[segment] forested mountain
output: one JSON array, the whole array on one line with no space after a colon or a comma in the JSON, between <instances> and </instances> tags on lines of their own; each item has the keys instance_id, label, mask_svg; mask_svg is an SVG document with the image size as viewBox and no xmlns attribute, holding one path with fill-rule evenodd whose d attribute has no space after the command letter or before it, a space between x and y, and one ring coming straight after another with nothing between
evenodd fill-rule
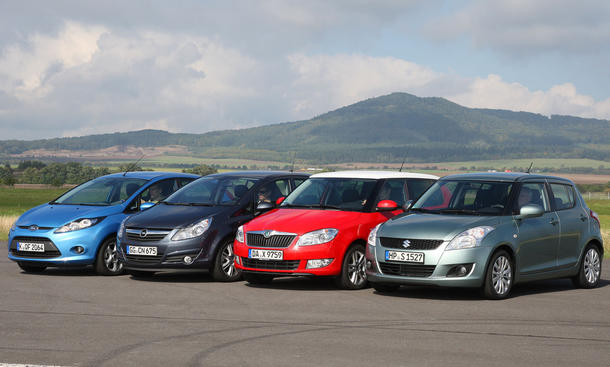
<instances>
[{"instance_id":1,"label":"forested mountain","mask_svg":"<svg viewBox=\"0 0 610 367\"><path fill-rule=\"evenodd\" d=\"M87 150L129 145L143 147L174 145L187 146L193 155L214 158L243 158L288 161L292 151L297 153L298 158L317 163L332 163L358 161L387 162L400 162L406 155L410 162L456 161L507 158L562 157L610 160L610 121L555 115L549 118L539 114L501 110L466 108L442 98L421 98L405 93L394 93L386 96L368 99L304 121L282 123L246 129L209 132L204 134L176 134L155 130L30 141L0 141L0 155L17 154L32 149L46 149Z\"/></svg>"}]
</instances>

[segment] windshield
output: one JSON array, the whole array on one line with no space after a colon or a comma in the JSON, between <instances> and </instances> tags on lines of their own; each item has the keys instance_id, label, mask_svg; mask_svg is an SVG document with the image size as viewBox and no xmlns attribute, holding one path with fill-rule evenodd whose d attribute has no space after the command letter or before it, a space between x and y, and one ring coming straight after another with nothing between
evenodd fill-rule
<instances>
[{"instance_id":1,"label":"windshield","mask_svg":"<svg viewBox=\"0 0 610 367\"><path fill-rule=\"evenodd\" d=\"M294 190L282 203L281 207L301 207L316 208L314 207L357 211L362 211L369 200L377 181L372 179L334 178L310 178Z\"/></svg>"},{"instance_id":2,"label":"windshield","mask_svg":"<svg viewBox=\"0 0 610 367\"><path fill-rule=\"evenodd\" d=\"M258 180L254 178L234 177L204 177L193 182L179 190L162 202L171 205L234 205L253 187Z\"/></svg>"},{"instance_id":3,"label":"windshield","mask_svg":"<svg viewBox=\"0 0 610 367\"><path fill-rule=\"evenodd\" d=\"M96 206L105 206L114 205L122 203L126 200L142 186L147 182L147 180L127 177L102 177L87 182L67 192L52 202L51 204L91 205Z\"/></svg>"},{"instance_id":4,"label":"windshield","mask_svg":"<svg viewBox=\"0 0 610 367\"><path fill-rule=\"evenodd\" d=\"M513 184L509 182L456 181L446 180L442 180L436 182L429 190L425 192L419 200L413 205L412 210L426 212L450 214L493 215L500 215L504 213L512 188Z\"/></svg>"}]
</instances>

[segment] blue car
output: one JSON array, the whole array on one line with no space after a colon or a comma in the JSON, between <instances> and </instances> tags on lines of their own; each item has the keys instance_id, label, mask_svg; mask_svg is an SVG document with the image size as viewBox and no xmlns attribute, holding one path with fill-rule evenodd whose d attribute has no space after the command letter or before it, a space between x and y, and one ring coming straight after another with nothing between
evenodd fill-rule
<instances>
[{"instance_id":1,"label":"blue car","mask_svg":"<svg viewBox=\"0 0 610 367\"><path fill-rule=\"evenodd\" d=\"M103 275L119 275L124 270L116 255L116 236L120 223L129 215L148 208L200 176L189 174L161 172L127 172L103 176L84 183L68 191L55 200L28 210L13 225L9 232L8 258L16 262L23 271L30 272L42 272L48 267L61 267L93 265L97 273Z\"/></svg>"}]
</instances>

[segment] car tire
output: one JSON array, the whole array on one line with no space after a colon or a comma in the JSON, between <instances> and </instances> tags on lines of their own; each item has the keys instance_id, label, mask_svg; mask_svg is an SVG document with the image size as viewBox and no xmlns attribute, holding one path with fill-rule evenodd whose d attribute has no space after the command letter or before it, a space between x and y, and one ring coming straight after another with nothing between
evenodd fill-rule
<instances>
[{"instance_id":1,"label":"car tire","mask_svg":"<svg viewBox=\"0 0 610 367\"><path fill-rule=\"evenodd\" d=\"M366 268L365 247L359 243L349 248L344 257L340 275L335 278L335 283L338 288L352 290L363 289L368 285L366 275Z\"/></svg>"},{"instance_id":2,"label":"car tire","mask_svg":"<svg viewBox=\"0 0 610 367\"><path fill-rule=\"evenodd\" d=\"M233 250L233 241L225 241L220 247L217 252L212 270L212 276L214 280L224 282L230 282L238 280L241 278L241 271L235 267L235 258Z\"/></svg>"},{"instance_id":3,"label":"car tire","mask_svg":"<svg viewBox=\"0 0 610 367\"><path fill-rule=\"evenodd\" d=\"M596 246L590 244L586 246L580 264L578 274L572 278L572 281L575 286L579 288L583 288L587 289L596 287L599 283L602 269L602 265L601 254Z\"/></svg>"},{"instance_id":4,"label":"car tire","mask_svg":"<svg viewBox=\"0 0 610 367\"><path fill-rule=\"evenodd\" d=\"M375 290L376 291L380 293L388 293L393 292L399 289L400 285L395 284L377 283L370 283L371 285Z\"/></svg>"},{"instance_id":5,"label":"car tire","mask_svg":"<svg viewBox=\"0 0 610 367\"><path fill-rule=\"evenodd\" d=\"M95 270L97 274L101 275L110 276L119 275L123 273L123 264L119 261L116 246L117 246L116 237L110 237L103 242L98 252L95 262Z\"/></svg>"},{"instance_id":6,"label":"car tire","mask_svg":"<svg viewBox=\"0 0 610 367\"><path fill-rule=\"evenodd\" d=\"M153 271L148 271L130 270L126 270L126 273L130 275L135 278L149 278L153 276L154 276L155 272Z\"/></svg>"},{"instance_id":7,"label":"car tire","mask_svg":"<svg viewBox=\"0 0 610 367\"><path fill-rule=\"evenodd\" d=\"M43 272L46 268L48 266L42 265L34 265L29 263L19 262L18 261L18 265L24 272L29 273L38 273Z\"/></svg>"},{"instance_id":8,"label":"car tire","mask_svg":"<svg viewBox=\"0 0 610 367\"><path fill-rule=\"evenodd\" d=\"M482 289L482 293L485 298L495 300L503 299L508 297L514 283L514 268L512 260L509 254L504 250L499 250L493 254L488 264Z\"/></svg>"},{"instance_id":9,"label":"car tire","mask_svg":"<svg viewBox=\"0 0 610 367\"><path fill-rule=\"evenodd\" d=\"M262 274L244 273L243 276L246 281L251 284L258 285L270 284L273 280L274 277L272 275Z\"/></svg>"}]
</instances>

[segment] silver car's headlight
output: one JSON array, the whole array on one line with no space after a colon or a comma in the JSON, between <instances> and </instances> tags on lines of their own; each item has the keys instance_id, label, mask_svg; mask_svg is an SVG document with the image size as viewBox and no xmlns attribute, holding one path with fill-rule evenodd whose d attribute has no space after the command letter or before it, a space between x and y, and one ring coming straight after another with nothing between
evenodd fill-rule
<instances>
[{"instance_id":1,"label":"silver car's headlight","mask_svg":"<svg viewBox=\"0 0 610 367\"><path fill-rule=\"evenodd\" d=\"M193 238L200 236L206 232L210 226L213 218L207 218L195 223L189 227L178 230L172 237L171 240L175 241L188 239Z\"/></svg>"},{"instance_id":2,"label":"silver car's headlight","mask_svg":"<svg viewBox=\"0 0 610 367\"><path fill-rule=\"evenodd\" d=\"M80 230L91 227L100 222L105 217L101 217L97 218L85 218L76 220L66 224L57 229L54 233L63 233L75 231Z\"/></svg>"},{"instance_id":3,"label":"silver car's headlight","mask_svg":"<svg viewBox=\"0 0 610 367\"><path fill-rule=\"evenodd\" d=\"M327 229L322 229L306 233L301 236L297 242L296 246L301 246L316 245L326 243L331 241L335 238L338 233L338 230L333 228L325 228Z\"/></svg>"},{"instance_id":4,"label":"silver car's headlight","mask_svg":"<svg viewBox=\"0 0 610 367\"><path fill-rule=\"evenodd\" d=\"M367 244L370 246L376 246L376 243L377 233L382 223L380 223L371 230L368 237Z\"/></svg>"},{"instance_id":5,"label":"silver car's headlight","mask_svg":"<svg viewBox=\"0 0 610 367\"><path fill-rule=\"evenodd\" d=\"M236 234L236 238L235 236L236 241L241 242L239 243L244 243L244 234L243 225L239 227L238 228Z\"/></svg>"},{"instance_id":6,"label":"silver car's headlight","mask_svg":"<svg viewBox=\"0 0 610 367\"><path fill-rule=\"evenodd\" d=\"M489 233L494 230L494 227L488 226L479 226L467 230L459 234L455 237L450 242L445 249L445 251L449 250L453 250L471 248L479 246L484 237Z\"/></svg>"}]
</instances>

